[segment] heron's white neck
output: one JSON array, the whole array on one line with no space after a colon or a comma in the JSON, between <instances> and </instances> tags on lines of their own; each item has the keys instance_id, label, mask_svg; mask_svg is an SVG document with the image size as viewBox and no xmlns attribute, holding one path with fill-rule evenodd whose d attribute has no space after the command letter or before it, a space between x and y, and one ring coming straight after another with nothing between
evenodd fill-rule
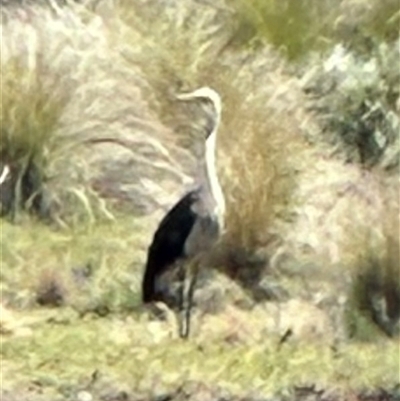
<instances>
[{"instance_id":1,"label":"heron's white neck","mask_svg":"<svg viewBox=\"0 0 400 401\"><path fill-rule=\"evenodd\" d=\"M211 193L217 205L216 210L219 216L223 217L225 210L225 201L221 186L219 182L216 167L216 141L217 137L218 121L215 125L214 129L209 136L206 141L205 158L206 169L206 173Z\"/></svg>"}]
</instances>

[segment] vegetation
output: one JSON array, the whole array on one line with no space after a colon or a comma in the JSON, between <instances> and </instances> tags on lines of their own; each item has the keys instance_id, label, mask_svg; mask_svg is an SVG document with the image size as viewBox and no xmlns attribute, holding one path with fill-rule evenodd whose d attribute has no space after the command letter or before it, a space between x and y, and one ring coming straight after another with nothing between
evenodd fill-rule
<instances>
[{"instance_id":1,"label":"vegetation","mask_svg":"<svg viewBox=\"0 0 400 401\"><path fill-rule=\"evenodd\" d=\"M46 208L44 197L44 186L46 179L46 171L56 149L57 141L55 137L58 123L68 100L68 92L60 87L60 80L55 76L48 77L38 57L33 60L34 65L28 66L24 59L15 57L8 60L2 67L1 136L0 152L2 161L2 167L9 163L12 165L11 176L7 183L2 188L2 201L3 211L13 211L14 217L20 208L28 208L44 216L50 212Z\"/></svg>"},{"instance_id":2,"label":"vegetation","mask_svg":"<svg viewBox=\"0 0 400 401\"><path fill-rule=\"evenodd\" d=\"M211 399L240 397L301 400L296 388L327 389L327 400L362 399L362 392L382 388L390 392L398 385L398 344L400 307L398 163L399 157L399 11L397 0L364 2L296 1L228 0L217 5L206 2L103 0L95 2L59 4L55 2L2 6L3 35L0 169L10 165L12 173L1 186L1 212L14 218L1 220L1 312L0 325L4 399L109 399L194 399L204 393ZM216 88L223 97L223 119L219 134L218 167L227 199L227 231L213 261L219 272L200 289L193 338L186 343L177 341L174 317L166 310L162 321L153 319L140 306L140 283L146 248L162 213L182 193L194 169L202 121L197 108L177 103L174 94L206 85ZM241 284L246 291L220 276L221 271Z\"/></svg>"},{"instance_id":3,"label":"vegetation","mask_svg":"<svg viewBox=\"0 0 400 401\"><path fill-rule=\"evenodd\" d=\"M378 41L392 42L398 40L399 7L396 0L385 0L379 3L375 2L366 7L364 3L357 3L349 1L342 1L333 3L328 0L321 1L315 0L303 0L295 2L290 0L279 1L275 0L266 1L260 0L245 1L241 0L230 0L227 4L234 16L231 40L231 44L235 46L256 47L266 42L272 44L291 60L303 58L313 52L328 50L338 43L344 43L351 48L368 52L372 49L365 44Z\"/></svg>"},{"instance_id":4,"label":"vegetation","mask_svg":"<svg viewBox=\"0 0 400 401\"><path fill-rule=\"evenodd\" d=\"M385 211L382 237L376 237L376 233L369 231L360 232L355 242L364 243L369 252L352 252L354 263L353 278L348 299L347 324L350 335L359 339L370 340L374 338L374 333L380 329L389 337L393 337L399 334L400 293L398 283L398 278L400 273L399 254L399 226L397 221L391 218L398 210L398 203L385 202Z\"/></svg>"},{"instance_id":5,"label":"vegetation","mask_svg":"<svg viewBox=\"0 0 400 401\"><path fill-rule=\"evenodd\" d=\"M2 355L6 363L3 367L3 374L11 378L4 385L4 389L10 388L15 382L28 381L36 388L40 388L45 396L57 399L74 399L82 389L98 397L122 397L123 393L130 394L135 390L144 399L160 398L174 392L181 383L203 383L196 391L218 391L217 385L223 386L225 396L249 392L263 394L290 395L290 387L294 384L306 386L314 382L320 388L334 382L338 393L344 393L350 388L384 386L390 387L397 379L396 374L398 361L395 343L379 344L347 345L336 353L328 348L314 345L287 346L277 350L275 344L269 340L259 344L241 344L233 345L222 341L208 343L200 340L183 343L178 340L166 339L156 342L158 331L150 329L150 323L138 320L137 315L124 319L102 319L78 320L74 315L46 312L39 317L35 312L34 317L48 322L38 324L33 335L28 337L21 336L13 341L2 342ZM168 331L164 324L157 330Z\"/></svg>"},{"instance_id":6,"label":"vegetation","mask_svg":"<svg viewBox=\"0 0 400 401\"><path fill-rule=\"evenodd\" d=\"M319 65L319 69L311 79L312 84L309 89L317 99L315 104L323 119L323 124L332 142L344 152L347 160L355 161L369 167L377 165L389 169L397 169L399 157L399 138L398 134L400 123L396 103L399 96L399 88L397 84L400 78L399 70L393 68L399 57L399 41L391 43L380 43L374 44L368 54L361 55L351 51L346 50L342 43L336 46L329 58Z\"/></svg>"},{"instance_id":7,"label":"vegetation","mask_svg":"<svg viewBox=\"0 0 400 401\"><path fill-rule=\"evenodd\" d=\"M328 1L322 1L306 0L295 2L289 0L281 1L276 0L265 2L261 0L253 0L248 2L240 0L230 2L235 9L237 21L233 36L233 42L239 45L253 45L260 41L266 41L281 49L289 59L295 59L312 50L324 48L333 35L334 31L332 22L339 16L339 3L333 4Z\"/></svg>"}]
</instances>

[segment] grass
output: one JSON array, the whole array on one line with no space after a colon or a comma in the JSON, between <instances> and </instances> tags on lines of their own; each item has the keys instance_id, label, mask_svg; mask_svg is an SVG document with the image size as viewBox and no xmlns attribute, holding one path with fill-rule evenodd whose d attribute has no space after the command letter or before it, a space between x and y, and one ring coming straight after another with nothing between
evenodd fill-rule
<instances>
[{"instance_id":1,"label":"grass","mask_svg":"<svg viewBox=\"0 0 400 401\"><path fill-rule=\"evenodd\" d=\"M33 209L35 205L36 213L42 208L38 201L43 195L43 185L46 183L50 164L54 162L56 152L62 143L61 139L56 137L62 115L70 98L70 91L62 83L61 77L56 74L48 74L39 55L34 55L26 60L21 57L13 57L2 64L2 90L0 118L1 127L0 138L0 152L2 163L11 165L11 176L1 189L6 193L1 199L10 198L10 202L6 202L4 209L11 212L14 219L21 209Z\"/></svg>"},{"instance_id":2,"label":"grass","mask_svg":"<svg viewBox=\"0 0 400 401\"><path fill-rule=\"evenodd\" d=\"M357 50L367 54L371 50L367 45L376 40L387 42L396 41L398 37L399 7L396 0L386 0L382 2L373 2L366 7L366 3L353 4L349 2L343 1L332 3L328 1L308 0L293 1L289 0L282 1L274 0L253 0L249 1L237 0L233 0L226 2L231 8L233 17L232 32L230 41L232 45L239 47L258 47L263 43L271 44L291 61L297 61L306 57L315 52L323 52L331 48L338 43L347 43Z\"/></svg>"},{"instance_id":3,"label":"grass","mask_svg":"<svg viewBox=\"0 0 400 401\"><path fill-rule=\"evenodd\" d=\"M248 394L255 391L265 395L284 394L295 386L314 384L322 388L332 388L345 392L377 387L392 388L398 381L398 341L376 341L370 344L341 342L334 349L329 341L291 341L278 348L279 336L263 333L263 322L268 316L246 311L247 331L242 322L234 323L235 317L223 310L216 316L196 317L195 334L188 343L177 339L175 321L153 321L140 311L138 297L149 219L134 219L130 221L119 216L118 222L106 222L82 228L55 230L31 221L16 226L2 220L1 269L2 301L14 308L11 321L1 321L1 350L3 389L25 389L35 382L45 394L66 397L82 388L97 392L95 384L90 385L92 376L95 372L118 387L146 394L172 391L185 382L200 382L212 388L220 386L234 394ZM49 268L59 279L65 289L65 300L58 308L38 307L35 302L39 284L43 286L43 272ZM92 264L92 273L80 281L73 274L73 269ZM238 339L232 342L229 338L240 333Z\"/></svg>"},{"instance_id":4,"label":"grass","mask_svg":"<svg viewBox=\"0 0 400 401\"><path fill-rule=\"evenodd\" d=\"M230 2L236 11L237 27L233 35L233 41L242 45L253 45L260 41L265 41L272 44L291 60L298 59L313 50L321 50L332 40L333 32L333 22L339 14L338 6L325 1L317 1L303 0L294 2L289 0L283 1L272 0L268 1L256 0L248 1L236 0Z\"/></svg>"},{"instance_id":5,"label":"grass","mask_svg":"<svg viewBox=\"0 0 400 401\"><path fill-rule=\"evenodd\" d=\"M375 3L365 15L363 30L365 30L365 34L372 38L376 38L388 42L398 40L400 13L399 4L394 0L386 0L379 4Z\"/></svg>"},{"instance_id":6,"label":"grass","mask_svg":"<svg viewBox=\"0 0 400 401\"><path fill-rule=\"evenodd\" d=\"M17 162L29 156L33 158L40 168L45 169L46 157L53 149L57 142L55 136L63 112L67 104L69 97L68 91L60 85L62 80L52 74L49 78L37 55L34 66L29 66L20 58L12 58L2 65L2 91L1 114L1 142L0 151L3 158Z\"/></svg>"},{"instance_id":7,"label":"grass","mask_svg":"<svg viewBox=\"0 0 400 401\"><path fill-rule=\"evenodd\" d=\"M283 219L289 215L294 202L292 197L296 189L295 174L293 166L288 160L292 155L306 153L305 143L297 136L296 128L290 125L286 127L278 123L281 114L272 112L267 116L250 102L241 109L230 108L240 115L231 114L227 116L227 123L224 129L230 136L232 143L229 147L230 160L225 164L226 183L228 196L227 201L227 242L248 250L267 245L273 238L276 231L275 222L278 215ZM233 171L239 171L243 168L241 175L236 175ZM242 119L242 115L247 115L246 119Z\"/></svg>"},{"instance_id":8,"label":"grass","mask_svg":"<svg viewBox=\"0 0 400 401\"><path fill-rule=\"evenodd\" d=\"M131 308L138 304L138 277L144 257L146 235L145 222L128 218L125 225L107 221L94 225L86 225L83 229L69 228L58 230L28 220L16 226L2 220L1 228L1 260L3 300L19 307L24 307L35 304L38 295L55 286L55 291L59 291L62 304L69 305L83 313L94 309L108 312Z\"/></svg>"},{"instance_id":9,"label":"grass","mask_svg":"<svg viewBox=\"0 0 400 401\"><path fill-rule=\"evenodd\" d=\"M156 344L147 330L149 323L134 316L125 318L73 320L57 324L49 320L33 327L33 336L17 338L2 337L2 360L5 365L4 376L11 378L4 382L5 388L12 385L11 372L19 372L17 379L21 386L31 382L39 382L46 392L52 389L60 392L64 387L89 381L91 374L96 370L106 377L118 377L119 383L127 385L131 390L139 390L148 392L173 389L186 380L199 381L211 386L223 383L227 390L237 394L258 390L261 394L278 394L294 385L306 385L312 383L322 387L331 386L344 390L368 387L390 387L398 382L398 344L394 342L366 345L354 344L343 346L337 354L328 347L319 345L287 345L278 350L275 344L269 340L257 345L234 345L193 341L185 342L167 338Z\"/></svg>"},{"instance_id":10,"label":"grass","mask_svg":"<svg viewBox=\"0 0 400 401\"><path fill-rule=\"evenodd\" d=\"M76 183L71 184L71 180L59 169L65 170L71 156L85 139L60 135L63 130L65 114L74 96L74 91L64 74L58 66L51 68L44 57L35 52L36 48L28 48L28 56L14 56L2 59L2 79L0 151L1 161L11 166L11 177L2 187L5 194L2 199L12 197L13 209L12 217L15 218L20 209L33 209L34 199L39 196L43 199L34 211L40 216L50 214L62 224L65 218L72 225L87 219L92 222L99 216L113 218L107 211L104 202L90 189ZM28 42L33 46L37 42L31 37L27 37ZM77 162L75 166L75 175L80 173ZM70 210L74 211L72 217Z\"/></svg>"}]
</instances>

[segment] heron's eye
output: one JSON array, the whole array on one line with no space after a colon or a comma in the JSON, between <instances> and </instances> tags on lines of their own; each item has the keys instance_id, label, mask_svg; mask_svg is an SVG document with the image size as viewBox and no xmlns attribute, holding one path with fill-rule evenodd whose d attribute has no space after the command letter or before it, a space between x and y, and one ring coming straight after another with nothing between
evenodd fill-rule
<instances>
[{"instance_id":1,"label":"heron's eye","mask_svg":"<svg viewBox=\"0 0 400 401\"><path fill-rule=\"evenodd\" d=\"M207 115L214 116L216 112L214 104L209 98L202 98L201 101L201 106Z\"/></svg>"},{"instance_id":2,"label":"heron's eye","mask_svg":"<svg viewBox=\"0 0 400 401\"><path fill-rule=\"evenodd\" d=\"M201 98L201 103L203 106L204 107L210 108L214 108L214 105L210 98L205 97L203 98Z\"/></svg>"}]
</instances>

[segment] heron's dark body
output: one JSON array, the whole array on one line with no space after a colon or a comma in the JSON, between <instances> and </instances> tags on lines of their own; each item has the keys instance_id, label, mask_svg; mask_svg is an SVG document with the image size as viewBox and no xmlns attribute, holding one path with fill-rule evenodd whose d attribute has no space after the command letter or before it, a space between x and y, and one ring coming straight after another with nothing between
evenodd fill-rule
<instances>
[{"instance_id":1,"label":"heron's dark body","mask_svg":"<svg viewBox=\"0 0 400 401\"><path fill-rule=\"evenodd\" d=\"M149 248L142 286L142 299L144 303L148 303L161 300L156 285L157 278L179 259L185 257L185 243L191 232L196 221L197 215L192 209L193 204L198 200L198 191L194 190L183 196L172 208L161 221L154 235L153 240Z\"/></svg>"}]
</instances>

